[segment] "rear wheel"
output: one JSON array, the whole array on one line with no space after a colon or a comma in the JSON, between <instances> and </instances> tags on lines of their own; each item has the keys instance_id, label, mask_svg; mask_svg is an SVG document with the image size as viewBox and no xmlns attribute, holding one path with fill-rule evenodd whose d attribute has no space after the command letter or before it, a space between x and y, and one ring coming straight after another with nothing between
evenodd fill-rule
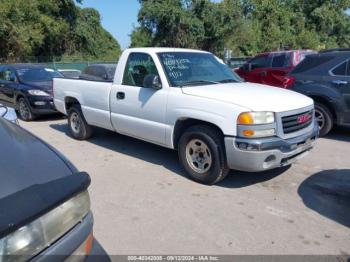
<instances>
[{"instance_id":1,"label":"rear wheel","mask_svg":"<svg viewBox=\"0 0 350 262\"><path fill-rule=\"evenodd\" d=\"M217 183L226 177L229 171L226 161L224 150L224 145L222 140L222 136L216 129L206 126L192 126L181 136L178 147L179 158L182 165L191 179L200 183L211 185Z\"/></svg>"},{"instance_id":2,"label":"rear wheel","mask_svg":"<svg viewBox=\"0 0 350 262\"><path fill-rule=\"evenodd\" d=\"M68 114L68 122L70 133L75 139L80 140L86 140L90 138L92 134L92 128L86 121L81 110L81 109L80 105L76 104L69 109Z\"/></svg>"},{"instance_id":3,"label":"rear wheel","mask_svg":"<svg viewBox=\"0 0 350 262\"><path fill-rule=\"evenodd\" d=\"M315 106L315 117L318 124L320 128L320 136L324 136L328 134L331 130L333 128L334 122L332 114L328 108L328 107L320 103L316 103Z\"/></svg>"},{"instance_id":4,"label":"rear wheel","mask_svg":"<svg viewBox=\"0 0 350 262\"><path fill-rule=\"evenodd\" d=\"M27 101L24 97L20 97L17 102L17 111L20 119L27 122L31 121L35 119L35 115L32 112L28 102Z\"/></svg>"}]
</instances>

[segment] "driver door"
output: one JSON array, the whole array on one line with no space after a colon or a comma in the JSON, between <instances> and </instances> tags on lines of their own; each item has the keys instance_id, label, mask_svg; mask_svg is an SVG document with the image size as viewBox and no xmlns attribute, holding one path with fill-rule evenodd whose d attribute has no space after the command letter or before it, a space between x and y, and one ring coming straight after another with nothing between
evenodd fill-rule
<instances>
[{"instance_id":1,"label":"driver door","mask_svg":"<svg viewBox=\"0 0 350 262\"><path fill-rule=\"evenodd\" d=\"M143 87L144 78L149 74L159 75L155 63L150 55L143 53L130 53L125 69L122 84L123 85L114 85L110 96L111 116L112 123L117 132L158 144L165 144L165 136L166 130L165 117L168 91L164 86L159 90Z\"/></svg>"},{"instance_id":2,"label":"driver door","mask_svg":"<svg viewBox=\"0 0 350 262\"><path fill-rule=\"evenodd\" d=\"M268 71L269 66L270 68L270 61L269 56L268 54L264 54L258 56L254 58L249 62L251 65L251 71L247 72L246 71L246 76L244 77L247 82L259 83L263 84L267 83Z\"/></svg>"}]
</instances>

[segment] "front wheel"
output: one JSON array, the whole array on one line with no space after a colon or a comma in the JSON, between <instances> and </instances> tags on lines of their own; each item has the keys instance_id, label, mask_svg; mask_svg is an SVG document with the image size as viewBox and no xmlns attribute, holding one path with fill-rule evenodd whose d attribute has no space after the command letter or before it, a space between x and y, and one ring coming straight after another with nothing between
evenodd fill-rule
<instances>
[{"instance_id":1,"label":"front wheel","mask_svg":"<svg viewBox=\"0 0 350 262\"><path fill-rule=\"evenodd\" d=\"M318 103L316 103L315 106L315 117L318 124L320 128L320 135L321 137L326 135L330 132L333 127L334 123L332 114L329 109L325 105Z\"/></svg>"},{"instance_id":2,"label":"front wheel","mask_svg":"<svg viewBox=\"0 0 350 262\"><path fill-rule=\"evenodd\" d=\"M86 140L90 138L92 134L92 127L87 123L81 110L81 109L80 105L74 105L69 109L68 114L68 120L69 130L71 134L75 139L80 140Z\"/></svg>"},{"instance_id":3,"label":"front wheel","mask_svg":"<svg viewBox=\"0 0 350 262\"><path fill-rule=\"evenodd\" d=\"M179 158L182 165L191 179L200 183L211 185L217 183L226 177L229 171L225 158L224 147L221 134L215 129L207 126L192 126L184 132L180 139L178 147Z\"/></svg>"},{"instance_id":4,"label":"front wheel","mask_svg":"<svg viewBox=\"0 0 350 262\"><path fill-rule=\"evenodd\" d=\"M35 119L35 115L32 112L28 102L27 101L24 97L20 97L18 100L17 105L17 111L20 119L27 122L31 121Z\"/></svg>"}]
</instances>

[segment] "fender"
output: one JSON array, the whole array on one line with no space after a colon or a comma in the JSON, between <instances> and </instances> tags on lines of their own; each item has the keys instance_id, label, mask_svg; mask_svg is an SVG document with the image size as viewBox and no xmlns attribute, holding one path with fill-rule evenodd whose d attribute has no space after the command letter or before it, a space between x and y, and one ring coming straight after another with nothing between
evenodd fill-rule
<instances>
[{"instance_id":1,"label":"fender","mask_svg":"<svg viewBox=\"0 0 350 262\"><path fill-rule=\"evenodd\" d=\"M346 109L346 104L343 97L339 91L335 88L326 85L313 83L308 84L300 86L295 86L294 90L298 92L302 93L314 99L315 101L318 97L320 101L326 101L327 106L328 105L335 115L338 123L341 121L341 112L344 112Z\"/></svg>"},{"instance_id":2,"label":"fender","mask_svg":"<svg viewBox=\"0 0 350 262\"><path fill-rule=\"evenodd\" d=\"M166 132L166 144L171 145L172 149L175 146L173 142L176 123L179 121L189 119L197 120L210 123L216 126L221 130L223 134L230 135L228 134L236 133L236 127L232 121L232 125L227 124L229 123L228 119L223 116L219 114L207 111L199 110L191 108L178 108L173 111L171 118L169 126L170 127Z\"/></svg>"},{"instance_id":3,"label":"fender","mask_svg":"<svg viewBox=\"0 0 350 262\"><path fill-rule=\"evenodd\" d=\"M83 105L83 99L81 95L75 92L69 91L65 91L64 96L64 97L63 101L56 98L56 96L55 95L54 101L55 105L61 109L61 110L65 112L63 113L67 115L66 103L66 99L70 97L75 99L80 103L78 104Z\"/></svg>"}]
</instances>

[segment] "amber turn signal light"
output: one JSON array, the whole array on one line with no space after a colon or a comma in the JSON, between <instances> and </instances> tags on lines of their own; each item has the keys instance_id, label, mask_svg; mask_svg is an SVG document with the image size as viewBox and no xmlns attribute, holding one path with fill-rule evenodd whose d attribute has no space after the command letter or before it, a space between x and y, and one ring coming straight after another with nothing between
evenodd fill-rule
<instances>
[{"instance_id":1,"label":"amber turn signal light","mask_svg":"<svg viewBox=\"0 0 350 262\"><path fill-rule=\"evenodd\" d=\"M255 135L255 132L252 130L244 130L243 133L244 136L247 137L251 137Z\"/></svg>"},{"instance_id":2,"label":"amber turn signal light","mask_svg":"<svg viewBox=\"0 0 350 262\"><path fill-rule=\"evenodd\" d=\"M238 120L238 124L241 125L253 125L254 123L254 122L253 118L251 114L247 112L248 113L243 113L239 115Z\"/></svg>"}]
</instances>

